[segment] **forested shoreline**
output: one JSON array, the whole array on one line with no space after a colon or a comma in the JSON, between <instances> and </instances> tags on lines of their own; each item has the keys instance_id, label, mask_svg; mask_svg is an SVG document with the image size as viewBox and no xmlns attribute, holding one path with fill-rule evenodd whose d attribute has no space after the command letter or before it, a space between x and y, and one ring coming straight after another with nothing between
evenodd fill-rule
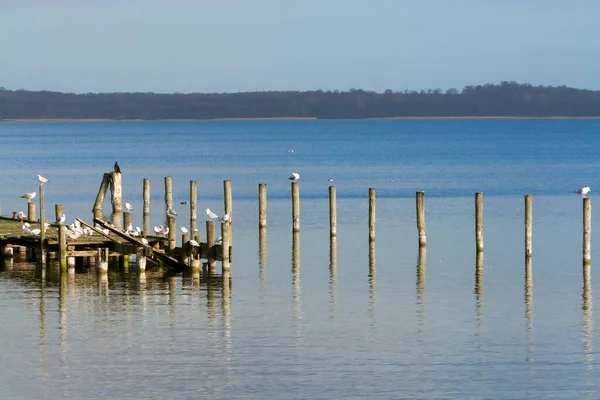
<instances>
[{"instance_id":1,"label":"forested shoreline","mask_svg":"<svg viewBox=\"0 0 600 400\"><path fill-rule=\"evenodd\" d=\"M267 91L263 92L166 94L158 93L91 93L81 94L44 91L8 90L0 87L0 120L37 119L107 119L122 120L137 119L148 120L173 119L300 118L336 119L392 118L399 117L600 117L600 91L572 88L564 86L536 86L511 82L497 84L467 86L462 89L433 89L417 91L399 91L387 90L382 93L357 89L345 91Z\"/></svg>"}]
</instances>

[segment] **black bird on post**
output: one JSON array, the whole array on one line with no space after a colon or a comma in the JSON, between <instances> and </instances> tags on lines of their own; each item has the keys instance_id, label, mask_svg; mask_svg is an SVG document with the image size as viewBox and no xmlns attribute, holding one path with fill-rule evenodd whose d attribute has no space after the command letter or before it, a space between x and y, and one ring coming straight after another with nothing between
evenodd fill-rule
<instances>
[{"instance_id":1,"label":"black bird on post","mask_svg":"<svg viewBox=\"0 0 600 400\"><path fill-rule=\"evenodd\" d=\"M120 168L117 162L115 162L114 167L114 171L118 173L122 173L121 172Z\"/></svg>"}]
</instances>

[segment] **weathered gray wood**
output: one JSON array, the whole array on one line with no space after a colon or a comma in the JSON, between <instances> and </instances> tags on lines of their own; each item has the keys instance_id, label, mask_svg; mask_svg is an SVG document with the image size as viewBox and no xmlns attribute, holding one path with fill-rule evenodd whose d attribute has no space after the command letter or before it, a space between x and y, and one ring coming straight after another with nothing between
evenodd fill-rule
<instances>
[{"instance_id":1,"label":"weathered gray wood","mask_svg":"<svg viewBox=\"0 0 600 400\"><path fill-rule=\"evenodd\" d=\"M112 221L115 226L120 229L123 229L123 224L122 215L123 211L122 196L122 174L117 172L112 172L111 187L112 218Z\"/></svg>"},{"instance_id":2,"label":"weathered gray wood","mask_svg":"<svg viewBox=\"0 0 600 400\"><path fill-rule=\"evenodd\" d=\"M189 230L192 237L198 234L197 223L197 183L195 180L191 180L190 183L190 228Z\"/></svg>"},{"instance_id":3,"label":"weathered gray wood","mask_svg":"<svg viewBox=\"0 0 600 400\"><path fill-rule=\"evenodd\" d=\"M187 265L191 265L190 261L191 257L191 247L189 244L189 234L182 234L182 248L188 250L184 253L183 257L182 262Z\"/></svg>"},{"instance_id":4,"label":"weathered gray wood","mask_svg":"<svg viewBox=\"0 0 600 400\"><path fill-rule=\"evenodd\" d=\"M266 228L267 224L267 187L265 183L260 183L258 186L258 192L259 214L259 229Z\"/></svg>"},{"instance_id":5,"label":"weathered gray wood","mask_svg":"<svg viewBox=\"0 0 600 400\"><path fill-rule=\"evenodd\" d=\"M44 223L45 225L44 194L44 187L43 183L40 183L39 188L40 215L40 260L42 266L46 264L45 237L45 228Z\"/></svg>"},{"instance_id":6,"label":"weathered gray wood","mask_svg":"<svg viewBox=\"0 0 600 400\"><path fill-rule=\"evenodd\" d=\"M292 222L293 232L300 232L300 193L299 182L292 182L291 185L292 207Z\"/></svg>"},{"instance_id":7,"label":"weathered gray wood","mask_svg":"<svg viewBox=\"0 0 600 400\"><path fill-rule=\"evenodd\" d=\"M145 252L143 247L139 247L136 252L136 259L137 267L140 272L142 272L146 270L146 257Z\"/></svg>"},{"instance_id":8,"label":"weathered gray wood","mask_svg":"<svg viewBox=\"0 0 600 400\"><path fill-rule=\"evenodd\" d=\"M482 252L484 249L483 219L483 193L477 192L475 195L475 228L476 244L476 248L477 252Z\"/></svg>"},{"instance_id":9,"label":"weathered gray wood","mask_svg":"<svg viewBox=\"0 0 600 400\"><path fill-rule=\"evenodd\" d=\"M96 266L98 270L103 271L107 271L108 269L109 248L99 248L98 250L97 248L96 261Z\"/></svg>"},{"instance_id":10,"label":"weathered gray wood","mask_svg":"<svg viewBox=\"0 0 600 400\"><path fill-rule=\"evenodd\" d=\"M376 214L376 192L375 188L369 188L369 217L368 221L369 227L369 242L375 241L375 236Z\"/></svg>"},{"instance_id":11,"label":"weathered gray wood","mask_svg":"<svg viewBox=\"0 0 600 400\"><path fill-rule=\"evenodd\" d=\"M336 186L329 186L329 211L330 233L330 237L332 238L337 236L337 204Z\"/></svg>"},{"instance_id":12,"label":"weathered gray wood","mask_svg":"<svg viewBox=\"0 0 600 400\"><path fill-rule=\"evenodd\" d=\"M132 225L132 214L130 211L126 211L124 212L123 213L123 229L126 230L127 230L130 225Z\"/></svg>"},{"instance_id":13,"label":"weathered gray wood","mask_svg":"<svg viewBox=\"0 0 600 400\"><path fill-rule=\"evenodd\" d=\"M583 198L583 256L584 274L585 272L585 267L589 268L589 266L591 263L591 204L591 198Z\"/></svg>"},{"instance_id":14,"label":"weathered gray wood","mask_svg":"<svg viewBox=\"0 0 600 400\"><path fill-rule=\"evenodd\" d=\"M150 234L150 178L144 178L143 183L143 231L145 236Z\"/></svg>"},{"instance_id":15,"label":"weathered gray wood","mask_svg":"<svg viewBox=\"0 0 600 400\"><path fill-rule=\"evenodd\" d=\"M482 294L483 292L484 265L484 255L483 251L476 251L476 259L475 282L475 294Z\"/></svg>"},{"instance_id":16,"label":"weathered gray wood","mask_svg":"<svg viewBox=\"0 0 600 400\"><path fill-rule=\"evenodd\" d=\"M176 226L176 217L167 215L167 225L169 229L168 236L168 246L169 250L171 250L175 249L176 245L176 239L177 235Z\"/></svg>"},{"instance_id":17,"label":"weathered gray wood","mask_svg":"<svg viewBox=\"0 0 600 400\"><path fill-rule=\"evenodd\" d=\"M222 242L222 273L230 271L230 255L231 233L231 223L227 222L221 222Z\"/></svg>"},{"instance_id":18,"label":"weathered gray wood","mask_svg":"<svg viewBox=\"0 0 600 400\"><path fill-rule=\"evenodd\" d=\"M109 187L111 180L111 174L105 173L102 180L93 208L93 218L103 219L102 211L102 207L105 197L107 191Z\"/></svg>"},{"instance_id":19,"label":"weathered gray wood","mask_svg":"<svg viewBox=\"0 0 600 400\"><path fill-rule=\"evenodd\" d=\"M532 196L527 193L524 197L524 206L525 210L524 214L525 230L525 257L529 259L532 255Z\"/></svg>"},{"instance_id":20,"label":"weathered gray wood","mask_svg":"<svg viewBox=\"0 0 600 400\"><path fill-rule=\"evenodd\" d=\"M416 191L416 213L417 223L418 239L419 247L426 247L426 233L425 216L424 193L423 191Z\"/></svg>"},{"instance_id":21,"label":"weathered gray wood","mask_svg":"<svg viewBox=\"0 0 600 400\"><path fill-rule=\"evenodd\" d=\"M34 202L28 202L28 211L27 218L28 222L35 222L36 215L35 204Z\"/></svg>"},{"instance_id":22,"label":"weathered gray wood","mask_svg":"<svg viewBox=\"0 0 600 400\"><path fill-rule=\"evenodd\" d=\"M63 270L67 270L68 266L67 259L67 251L66 228L63 222L58 222L58 234L59 248L58 255L59 263L61 271ZM57 217L57 222L64 213L62 204L55 204L55 214Z\"/></svg>"},{"instance_id":23,"label":"weathered gray wood","mask_svg":"<svg viewBox=\"0 0 600 400\"><path fill-rule=\"evenodd\" d=\"M224 210L225 214L229 214L231 217L232 211L232 200L231 185L231 181L229 180L225 180L224 183Z\"/></svg>"},{"instance_id":24,"label":"weathered gray wood","mask_svg":"<svg viewBox=\"0 0 600 400\"><path fill-rule=\"evenodd\" d=\"M206 223L207 247L208 254L207 258L208 262L209 274L212 275L216 275L216 271L215 248L214 249L215 242L215 225L213 220L207 220Z\"/></svg>"},{"instance_id":25,"label":"weathered gray wood","mask_svg":"<svg viewBox=\"0 0 600 400\"><path fill-rule=\"evenodd\" d=\"M165 225L169 226L168 225L168 210L172 208L173 207L172 190L172 181L171 177L166 177L164 178L165 188Z\"/></svg>"}]
</instances>

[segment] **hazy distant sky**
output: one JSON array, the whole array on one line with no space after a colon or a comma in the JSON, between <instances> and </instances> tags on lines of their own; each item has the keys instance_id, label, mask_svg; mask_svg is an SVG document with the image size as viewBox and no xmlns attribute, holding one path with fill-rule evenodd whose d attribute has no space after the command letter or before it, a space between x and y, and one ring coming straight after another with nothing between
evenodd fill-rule
<instances>
[{"instance_id":1,"label":"hazy distant sky","mask_svg":"<svg viewBox=\"0 0 600 400\"><path fill-rule=\"evenodd\" d=\"M10 89L53 90L76 92L148 91L161 92L231 92L235 91L337 89L359 88L380 91L387 89L460 88L468 84L497 83L504 80L550 85L563 85L600 90L600 0L207 0L0 0L0 85Z\"/></svg>"}]
</instances>

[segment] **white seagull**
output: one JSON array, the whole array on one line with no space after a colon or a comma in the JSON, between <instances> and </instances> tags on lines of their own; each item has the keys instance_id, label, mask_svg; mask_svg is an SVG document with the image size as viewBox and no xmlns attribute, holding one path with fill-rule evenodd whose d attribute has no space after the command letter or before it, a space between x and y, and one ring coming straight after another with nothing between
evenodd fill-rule
<instances>
[{"instance_id":1,"label":"white seagull","mask_svg":"<svg viewBox=\"0 0 600 400\"><path fill-rule=\"evenodd\" d=\"M27 219L27 215L22 211L20 211L17 216L21 221L22 221L26 219Z\"/></svg>"},{"instance_id":2,"label":"white seagull","mask_svg":"<svg viewBox=\"0 0 600 400\"><path fill-rule=\"evenodd\" d=\"M189 232L187 228L185 227L181 227L181 231L183 234L187 234Z\"/></svg>"},{"instance_id":3,"label":"white seagull","mask_svg":"<svg viewBox=\"0 0 600 400\"><path fill-rule=\"evenodd\" d=\"M146 245L150 244L149 243L147 239L145 238L141 238L142 243Z\"/></svg>"},{"instance_id":4,"label":"white seagull","mask_svg":"<svg viewBox=\"0 0 600 400\"><path fill-rule=\"evenodd\" d=\"M298 173L294 172L292 172L290 177L288 179L295 181L296 181L300 179L300 175Z\"/></svg>"},{"instance_id":5,"label":"white seagull","mask_svg":"<svg viewBox=\"0 0 600 400\"><path fill-rule=\"evenodd\" d=\"M38 174L37 177L39 182L43 185L45 183L50 182L50 180Z\"/></svg>"},{"instance_id":6,"label":"white seagull","mask_svg":"<svg viewBox=\"0 0 600 400\"><path fill-rule=\"evenodd\" d=\"M66 217L64 213L56 222L60 224L64 223L66 219Z\"/></svg>"},{"instance_id":7,"label":"white seagull","mask_svg":"<svg viewBox=\"0 0 600 400\"><path fill-rule=\"evenodd\" d=\"M218 215L213 212L208 208L207 207L205 211L207 216L211 219L219 219Z\"/></svg>"},{"instance_id":8,"label":"white seagull","mask_svg":"<svg viewBox=\"0 0 600 400\"><path fill-rule=\"evenodd\" d=\"M196 241L193 239L192 238L189 242L190 245L194 247L200 247L200 244Z\"/></svg>"},{"instance_id":9,"label":"white seagull","mask_svg":"<svg viewBox=\"0 0 600 400\"><path fill-rule=\"evenodd\" d=\"M584 198L588 192L589 193L591 191L590 187L583 187L573 192L579 194Z\"/></svg>"},{"instance_id":10,"label":"white seagull","mask_svg":"<svg viewBox=\"0 0 600 400\"><path fill-rule=\"evenodd\" d=\"M167 211L167 213L168 215L173 217L177 216L177 213L171 208L170 207Z\"/></svg>"},{"instance_id":11,"label":"white seagull","mask_svg":"<svg viewBox=\"0 0 600 400\"><path fill-rule=\"evenodd\" d=\"M21 196L21 198L24 198L28 200L28 202L31 202L32 199L35 198L36 194L36 192L32 192L30 193L26 193Z\"/></svg>"},{"instance_id":12,"label":"white seagull","mask_svg":"<svg viewBox=\"0 0 600 400\"><path fill-rule=\"evenodd\" d=\"M162 233L164 229L163 225L158 225L160 226L154 226L154 228L153 229L156 234Z\"/></svg>"},{"instance_id":13,"label":"white seagull","mask_svg":"<svg viewBox=\"0 0 600 400\"><path fill-rule=\"evenodd\" d=\"M226 222L230 221L231 218L229 213L228 213L223 216L223 217L219 219L222 222Z\"/></svg>"},{"instance_id":14,"label":"white seagull","mask_svg":"<svg viewBox=\"0 0 600 400\"><path fill-rule=\"evenodd\" d=\"M132 205L128 202L126 202L125 205L127 211L129 212L133 210L133 209Z\"/></svg>"}]
</instances>

